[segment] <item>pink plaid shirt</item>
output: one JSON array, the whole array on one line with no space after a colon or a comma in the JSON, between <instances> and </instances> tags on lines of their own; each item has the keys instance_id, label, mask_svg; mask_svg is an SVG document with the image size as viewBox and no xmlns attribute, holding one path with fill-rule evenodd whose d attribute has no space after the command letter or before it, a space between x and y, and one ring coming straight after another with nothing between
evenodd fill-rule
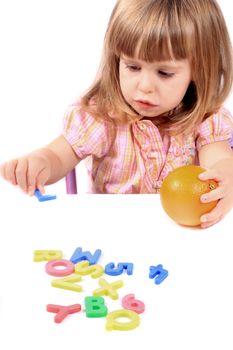
<instances>
[{"instance_id":1,"label":"pink plaid shirt","mask_svg":"<svg viewBox=\"0 0 233 350\"><path fill-rule=\"evenodd\" d=\"M204 145L217 141L228 140L231 138L233 127L232 117L228 111L224 108L204 121L192 135L184 137L183 135L173 137L167 136L162 139L158 129L151 121L142 119L136 121L131 124L117 124L109 118L101 120L97 120L87 113L80 113L78 103L69 107L64 117L64 127L62 133L74 150L79 158L83 159L86 158L88 170L92 183L92 188L91 192L96 193L122 194L145 193L158 193L160 189L163 179L175 168L185 165L194 164L198 164L198 151Z\"/></svg>"}]
</instances>

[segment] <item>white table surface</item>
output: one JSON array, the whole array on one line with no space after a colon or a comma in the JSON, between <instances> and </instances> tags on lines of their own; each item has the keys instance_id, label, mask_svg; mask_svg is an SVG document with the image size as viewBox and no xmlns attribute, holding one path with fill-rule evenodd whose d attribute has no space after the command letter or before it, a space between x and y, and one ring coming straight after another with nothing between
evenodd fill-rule
<instances>
[{"instance_id":1,"label":"white table surface","mask_svg":"<svg viewBox=\"0 0 233 350\"><path fill-rule=\"evenodd\" d=\"M13 189L5 192L1 195L0 274L0 348L6 350L15 348L19 349L77 349L81 346L86 349L136 349L145 345L148 349L169 350L174 349L185 350L214 349L233 350L233 332L232 328L233 310L233 294L232 271L233 264L232 233L233 210L220 223L206 230L185 228L177 225L167 217L162 208L158 195L83 195L75 196L59 195L55 201L39 203L36 198L26 196ZM33 262L33 251L41 249L62 249L65 259L69 259L78 246L93 253L97 249L102 249L102 254L98 263L104 266L111 261L116 263L125 261L134 263L134 272L132 276L123 275L115 277L104 275L105 279L110 282L120 279L124 279L124 285L119 291L120 298L115 302L106 296L105 301L110 312L121 308L120 300L125 294L134 293L135 297L145 303L146 311L140 315L141 322L139 327L130 331L105 331L105 318L91 319L86 317L84 312L71 315L58 325L54 321L54 314L46 311L46 304L69 305L79 303L84 307L84 298L98 288L98 281L87 276L82 277L84 292L80 293L54 288L49 283L55 278L46 274L44 270L45 262ZM158 286L148 277L149 266L161 264L169 271L169 276Z\"/></svg>"}]
</instances>

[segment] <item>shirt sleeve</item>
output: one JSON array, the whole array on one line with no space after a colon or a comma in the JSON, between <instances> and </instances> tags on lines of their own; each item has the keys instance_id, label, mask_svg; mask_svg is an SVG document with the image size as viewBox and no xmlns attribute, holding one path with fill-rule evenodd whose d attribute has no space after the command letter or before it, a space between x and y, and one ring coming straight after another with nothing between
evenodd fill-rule
<instances>
[{"instance_id":1,"label":"shirt sleeve","mask_svg":"<svg viewBox=\"0 0 233 350\"><path fill-rule=\"evenodd\" d=\"M113 140L113 123L105 118L100 120L89 114L87 112L81 111L78 105L71 105L67 110L64 116L63 123L63 127L62 134L66 139L72 147L79 158L83 159L91 155L100 158L106 155L108 152Z\"/></svg>"},{"instance_id":2,"label":"shirt sleeve","mask_svg":"<svg viewBox=\"0 0 233 350\"><path fill-rule=\"evenodd\" d=\"M230 140L232 136L233 132L233 118L229 111L225 108L221 108L218 112L208 117L205 121L201 123L197 130L197 134L196 145L198 152L202 146L215 142L220 141Z\"/></svg>"}]
</instances>

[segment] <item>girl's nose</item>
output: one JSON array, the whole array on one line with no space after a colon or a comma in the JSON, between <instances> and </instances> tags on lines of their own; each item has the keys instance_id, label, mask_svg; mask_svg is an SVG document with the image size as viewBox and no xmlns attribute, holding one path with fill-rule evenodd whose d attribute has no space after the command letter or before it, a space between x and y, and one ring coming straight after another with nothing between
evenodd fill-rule
<instances>
[{"instance_id":1,"label":"girl's nose","mask_svg":"<svg viewBox=\"0 0 233 350\"><path fill-rule=\"evenodd\" d=\"M144 93L147 94L154 92L155 88L155 83L151 73L145 73L141 75L139 80L138 87L139 90Z\"/></svg>"}]
</instances>

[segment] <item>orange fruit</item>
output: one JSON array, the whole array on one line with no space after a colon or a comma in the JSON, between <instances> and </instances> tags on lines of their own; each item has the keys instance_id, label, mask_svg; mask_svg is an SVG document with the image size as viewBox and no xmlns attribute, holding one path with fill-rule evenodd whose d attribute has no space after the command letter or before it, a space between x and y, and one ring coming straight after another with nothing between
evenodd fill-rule
<instances>
[{"instance_id":1,"label":"orange fruit","mask_svg":"<svg viewBox=\"0 0 233 350\"><path fill-rule=\"evenodd\" d=\"M204 214L212 210L216 205L218 201L214 201L207 203L202 203L200 200L201 195L214 189L218 186L217 182L211 179L203 181L198 178L199 174L205 171L205 169L199 166L189 165L177 168L168 174L168 175L164 180L161 187L160 194L161 203L166 213L176 222L181 225L194 226L200 225L200 217Z\"/></svg>"}]
</instances>

